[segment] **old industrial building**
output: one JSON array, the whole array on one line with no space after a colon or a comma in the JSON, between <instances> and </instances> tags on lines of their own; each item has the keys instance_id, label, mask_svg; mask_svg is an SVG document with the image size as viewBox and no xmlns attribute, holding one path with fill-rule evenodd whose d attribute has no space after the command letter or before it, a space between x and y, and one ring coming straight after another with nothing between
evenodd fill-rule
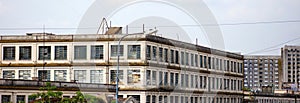
<instances>
[{"instance_id":1,"label":"old industrial building","mask_svg":"<svg viewBox=\"0 0 300 103\"><path fill-rule=\"evenodd\" d=\"M246 55L248 56L244 56L244 87L251 89L258 89L262 87L263 86L272 86L276 89L281 89L282 82L282 76L281 61L280 56L274 56L268 55L270 56L262 55Z\"/></svg>"},{"instance_id":2,"label":"old industrial building","mask_svg":"<svg viewBox=\"0 0 300 103\"><path fill-rule=\"evenodd\" d=\"M153 35L154 31L149 33L143 33L131 34L124 39L121 43L120 49L119 96L125 98L130 96L143 103L165 102L176 103L206 103L210 102L225 103L241 103L243 98L243 56L239 54L223 51L179 41ZM23 35L1 36L0 41L0 59L0 74L2 79L18 79L48 81L62 81L84 83L116 84L117 54L118 40L125 35L118 31L114 31L116 32L103 34L76 34L72 35L66 34L57 35L49 33L30 33Z\"/></svg>"}]
</instances>

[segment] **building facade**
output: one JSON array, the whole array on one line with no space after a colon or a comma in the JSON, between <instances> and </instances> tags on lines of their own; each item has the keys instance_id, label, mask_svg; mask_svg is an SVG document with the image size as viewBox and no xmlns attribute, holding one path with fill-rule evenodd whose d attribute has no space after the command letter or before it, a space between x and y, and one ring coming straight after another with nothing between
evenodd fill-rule
<instances>
[{"instance_id":1,"label":"building facade","mask_svg":"<svg viewBox=\"0 0 300 103\"><path fill-rule=\"evenodd\" d=\"M279 56L272 56L258 55L254 56L248 55L249 56L244 56L244 87L251 89L257 89L262 87L263 86L274 86L276 90L281 88L282 80L282 70L280 65L281 59L281 57Z\"/></svg>"},{"instance_id":2,"label":"building facade","mask_svg":"<svg viewBox=\"0 0 300 103\"><path fill-rule=\"evenodd\" d=\"M300 84L300 52L300 46L293 46L287 45L282 48L281 49L281 54L283 61L283 65L282 63L283 69L283 81L288 83L292 83L297 85L297 88L299 88Z\"/></svg>"},{"instance_id":3,"label":"building facade","mask_svg":"<svg viewBox=\"0 0 300 103\"><path fill-rule=\"evenodd\" d=\"M125 38L120 45L120 66L119 77L120 97L126 98L131 96L142 103L154 103L158 102L181 103L187 102L192 103L205 103L209 102L226 103L242 103L243 95L242 89L243 85L243 55L232 53L178 41L160 37L150 34L140 34L133 34ZM6 79L23 79L47 81L75 81L81 83L92 83L115 84L117 68L117 53L118 41L124 34L100 35L93 34L87 35L59 35L40 33L17 36L1 36L0 41L0 47L1 59L0 64L1 78Z\"/></svg>"}]
</instances>

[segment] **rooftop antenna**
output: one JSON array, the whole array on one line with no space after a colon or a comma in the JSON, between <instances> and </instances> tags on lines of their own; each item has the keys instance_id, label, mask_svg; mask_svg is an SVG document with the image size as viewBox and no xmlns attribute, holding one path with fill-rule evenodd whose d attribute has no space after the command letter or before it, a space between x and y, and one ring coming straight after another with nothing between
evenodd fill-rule
<instances>
[{"instance_id":1,"label":"rooftop antenna","mask_svg":"<svg viewBox=\"0 0 300 103\"><path fill-rule=\"evenodd\" d=\"M104 18L103 18L98 29L96 34L99 34L100 30L101 31L103 35L105 31L106 32L110 27L109 27L106 19ZM111 22L109 23L111 24ZM110 26L111 26L112 25L110 25Z\"/></svg>"},{"instance_id":2,"label":"rooftop antenna","mask_svg":"<svg viewBox=\"0 0 300 103\"><path fill-rule=\"evenodd\" d=\"M196 45L198 45L198 39L196 37Z\"/></svg>"},{"instance_id":3,"label":"rooftop antenna","mask_svg":"<svg viewBox=\"0 0 300 103\"><path fill-rule=\"evenodd\" d=\"M143 33L145 33L145 24L143 24Z\"/></svg>"}]
</instances>

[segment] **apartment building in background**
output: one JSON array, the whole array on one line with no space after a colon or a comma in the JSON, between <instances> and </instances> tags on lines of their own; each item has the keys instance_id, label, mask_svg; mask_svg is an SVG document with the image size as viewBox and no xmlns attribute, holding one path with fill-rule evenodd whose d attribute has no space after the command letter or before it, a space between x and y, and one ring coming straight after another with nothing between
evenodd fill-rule
<instances>
[{"instance_id":1,"label":"apartment building in background","mask_svg":"<svg viewBox=\"0 0 300 103\"><path fill-rule=\"evenodd\" d=\"M239 54L214 49L180 41L174 40L157 36L150 32L149 34L139 33L128 36L121 42L120 49L120 59L119 84L120 90L118 96L122 98L133 97L142 103L164 102L168 102L172 103L176 102L181 103L189 102L204 103L210 102L227 103L241 103L243 99L243 56ZM116 84L117 60L117 53L118 41L124 34L119 31L108 34L84 34L64 35L66 34L57 35L49 33L30 33L24 35L0 36L0 52L1 56L0 67L0 74L2 79L17 79L47 81L62 81L83 83Z\"/></svg>"},{"instance_id":2,"label":"apartment building in background","mask_svg":"<svg viewBox=\"0 0 300 103\"><path fill-rule=\"evenodd\" d=\"M281 54L283 62L282 64L283 68L283 81L287 83L292 83L297 85L297 88L299 88L300 84L300 46L285 45L282 49L281 47Z\"/></svg>"},{"instance_id":3,"label":"apartment building in background","mask_svg":"<svg viewBox=\"0 0 300 103\"><path fill-rule=\"evenodd\" d=\"M244 58L244 87L251 89L257 89L262 87L263 86L274 86L276 90L281 88L282 80L282 70L280 64L281 66L281 58L280 56L262 55L245 55Z\"/></svg>"}]
</instances>

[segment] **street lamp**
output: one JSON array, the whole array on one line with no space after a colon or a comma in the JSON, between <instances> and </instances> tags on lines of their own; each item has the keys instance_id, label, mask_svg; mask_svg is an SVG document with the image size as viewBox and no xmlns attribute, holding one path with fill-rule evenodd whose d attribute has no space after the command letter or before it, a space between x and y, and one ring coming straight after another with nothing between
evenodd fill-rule
<instances>
[{"instance_id":1,"label":"street lamp","mask_svg":"<svg viewBox=\"0 0 300 103\"><path fill-rule=\"evenodd\" d=\"M118 89L119 75L119 67L120 53L120 44L123 39L128 36L133 35L137 35L135 34L128 34L128 30L126 33L126 34L121 37L118 42L117 53L117 66L116 81L116 103L118 103ZM145 35L150 34L157 33L157 30L153 30L155 31L149 31L151 32L147 33L144 32Z\"/></svg>"},{"instance_id":2,"label":"street lamp","mask_svg":"<svg viewBox=\"0 0 300 103\"><path fill-rule=\"evenodd\" d=\"M122 40L126 37L130 35L135 35L133 34L128 34L128 33L124 35L119 39L118 43L117 52L117 66L116 81L116 103L118 103L118 89L119 75L119 65L120 51L120 44Z\"/></svg>"}]
</instances>

